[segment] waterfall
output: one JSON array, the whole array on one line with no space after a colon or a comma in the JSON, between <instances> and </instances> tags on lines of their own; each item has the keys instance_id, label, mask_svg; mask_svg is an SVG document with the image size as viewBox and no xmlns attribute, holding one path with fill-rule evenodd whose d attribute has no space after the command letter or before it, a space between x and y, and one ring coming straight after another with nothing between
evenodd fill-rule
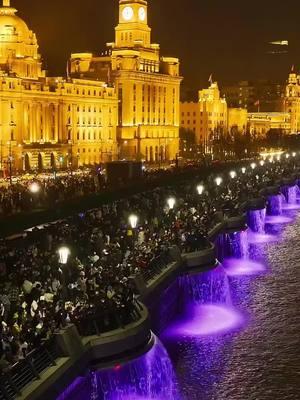
<instances>
[{"instance_id":1,"label":"waterfall","mask_svg":"<svg viewBox=\"0 0 300 400\"><path fill-rule=\"evenodd\" d=\"M297 202L297 186L295 185L291 187L288 187L288 189L287 194L288 192L287 200L288 204L296 204Z\"/></svg>"},{"instance_id":2,"label":"waterfall","mask_svg":"<svg viewBox=\"0 0 300 400\"><path fill-rule=\"evenodd\" d=\"M117 365L112 368L90 372L88 376L83 378L78 378L55 400L163 400L167 399L174 400L179 400L178 390L174 372L171 361L166 350L156 336L154 346L144 355L123 365Z\"/></svg>"},{"instance_id":3,"label":"waterfall","mask_svg":"<svg viewBox=\"0 0 300 400\"><path fill-rule=\"evenodd\" d=\"M228 257L241 258L248 258L249 254L248 237L247 229L243 231L231 233L227 235L227 250L226 252Z\"/></svg>"},{"instance_id":4,"label":"waterfall","mask_svg":"<svg viewBox=\"0 0 300 400\"><path fill-rule=\"evenodd\" d=\"M185 305L189 307L190 303L206 304L208 303L231 304L231 296L228 278L222 265L220 263L219 266L212 270L193 275L184 275L181 279L183 302Z\"/></svg>"},{"instance_id":5,"label":"waterfall","mask_svg":"<svg viewBox=\"0 0 300 400\"><path fill-rule=\"evenodd\" d=\"M253 232L263 234L265 233L265 225L266 209L262 209L258 210L249 210L247 214L248 221L248 225Z\"/></svg>"},{"instance_id":6,"label":"waterfall","mask_svg":"<svg viewBox=\"0 0 300 400\"><path fill-rule=\"evenodd\" d=\"M268 198L267 214L273 216L278 216L282 214L283 198L285 197L281 194L277 194L279 195L273 195Z\"/></svg>"},{"instance_id":7,"label":"waterfall","mask_svg":"<svg viewBox=\"0 0 300 400\"><path fill-rule=\"evenodd\" d=\"M92 400L164 400L166 399L175 400L179 399L178 390L174 371L170 359L166 350L159 340L156 337L154 346L148 353L139 358L124 365L101 371L96 371L91 373Z\"/></svg>"}]
</instances>

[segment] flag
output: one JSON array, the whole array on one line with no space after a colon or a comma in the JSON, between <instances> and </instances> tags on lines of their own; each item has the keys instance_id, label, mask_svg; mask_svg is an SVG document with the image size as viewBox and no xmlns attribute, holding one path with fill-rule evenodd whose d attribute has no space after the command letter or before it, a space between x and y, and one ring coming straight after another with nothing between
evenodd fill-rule
<instances>
[{"instance_id":1,"label":"flag","mask_svg":"<svg viewBox=\"0 0 300 400\"><path fill-rule=\"evenodd\" d=\"M257 100L254 104L255 106L259 106L260 104L260 100Z\"/></svg>"},{"instance_id":2,"label":"flag","mask_svg":"<svg viewBox=\"0 0 300 400\"><path fill-rule=\"evenodd\" d=\"M212 80L213 76L212 73L209 77L209 80L208 80L211 85L213 82L213 78Z\"/></svg>"}]
</instances>

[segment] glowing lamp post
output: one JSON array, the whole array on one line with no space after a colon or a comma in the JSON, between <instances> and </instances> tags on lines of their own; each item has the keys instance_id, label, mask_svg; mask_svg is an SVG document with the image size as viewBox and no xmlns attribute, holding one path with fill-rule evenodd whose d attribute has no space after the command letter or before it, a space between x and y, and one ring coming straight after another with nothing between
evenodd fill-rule
<instances>
[{"instance_id":1,"label":"glowing lamp post","mask_svg":"<svg viewBox=\"0 0 300 400\"><path fill-rule=\"evenodd\" d=\"M285 155L285 156L287 160L290 156L289 153L288 153Z\"/></svg>"},{"instance_id":2,"label":"glowing lamp post","mask_svg":"<svg viewBox=\"0 0 300 400\"><path fill-rule=\"evenodd\" d=\"M170 197L169 199L168 197L167 203L170 210L173 210L176 203L176 199L174 197Z\"/></svg>"},{"instance_id":3,"label":"glowing lamp post","mask_svg":"<svg viewBox=\"0 0 300 400\"><path fill-rule=\"evenodd\" d=\"M260 162L260 166L264 166L265 163L264 160L261 160Z\"/></svg>"},{"instance_id":4,"label":"glowing lamp post","mask_svg":"<svg viewBox=\"0 0 300 400\"><path fill-rule=\"evenodd\" d=\"M59 260L60 264L65 265L67 264L70 253L71 253L69 248L65 246L59 248L58 252L59 256Z\"/></svg>"},{"instance_id":5,"label":"glowing lamp post","mask_svg":"<svg viewBox=\"0 0 300 400\"><path fill-rule=\"evenodd\" d=\"M244 167L241 168L242 174L245 174L246 172L246 168Z\"/></svg>"},{"instance_id":6,"label":"glowing lamp post","mask_svg":"<svg viewBox=\"0 0 300 400\"><path fill-rule=\"evenodd\" d=\"M256 167L256 163L251 163L250 165L253 171Z\"/></svg>"},{"instance_id":7,"label":"glowing lamp post","mask_svg":"<svg viewBox=\"0 0 300 400\"><path fill-rule=\"evenodd\" d=\"M200 184L200 186L199 184L196 188L199 195L202 195L204 190L204 186Z\"/></svg>"},{"instance_id":8,"label":"glowing lamp post","mask_svg":"<svg viewBox=\"0 0 300 400\"><path fill-rule=\"evenodd\" d=\"M295 157L296 156L296 152L293 152L292 155L292 157Z\"/></svg>"},{"instance_id":9,"label":"glowing lamp post","mask_svg":"<svg viewBox=\"0 0 300 400\"><path fill-rule=\"evenodd\" d=\"M232 179L234 179L237 175L238 174L234 171L230 171L230 173L229 174Z\"/></svg>"},{"instance_id":10,"label":"glowing lamp post","mask_svg":"<svg viewBox=\"0 0 300 400\"><path fill-rule=\"evenodd\" d=\"M216 185L219 187L220 186L222 182L222 178L221 177L217 177L215 180Z\"/></svg>"},{"instance_id":11,"label":"glowing lamp post","mask_svg":"<svg viewBox=\"0 0 300 400\"><path fill-rule=\"evenodd\" d=\"M29 186L29 188L30 192L36 194L34 193L38 193L40 191L40 187L38 183L34 182Z\"/></svg>"},{"instance_id":12,"label":"glowing lamp post","mask_svg":"<svg viewBox=\"0 0 300 400\"><path fill-rule=\"evenodd\" d=\"M280 158L281 158L279 154L276 158L278 162L279 160L280 162Z\"/></svg>"},{"instance_id":13,"label":"glowing lamp post","mask_svg":"<svg viewBox=\"0 0 300 400\"><path fill-rule=\"evenodd\" d=\"M137 215L133 214L131 214L128 219L130 225L132 229L135 229L136 228L138 223L138 219Z\"/></svg>"}]
</instances>

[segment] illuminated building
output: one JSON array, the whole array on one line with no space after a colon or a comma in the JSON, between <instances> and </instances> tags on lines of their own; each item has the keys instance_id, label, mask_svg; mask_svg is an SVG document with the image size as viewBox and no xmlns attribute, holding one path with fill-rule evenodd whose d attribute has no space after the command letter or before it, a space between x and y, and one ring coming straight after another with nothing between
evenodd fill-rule
<instances>
[{"instance_id":1,"label":"illuminated building","mask_svg":"<svg viewBox=\"0 0 300 400\"><path fill-rule=\"evenodd\" d=\"M200 90L198 94L198 102L182 102L180 106L181 118L181 127L189 131L193 131L195 134L196 144L204 146L206 152L209 152L209 144L211 140L220 136L235 128L240 132L244 132L247 124L247 111L240 109L229 109L225 98L220 96L220 91L216 82L210 84L210 88L206 89Z\"/></svg>"},{"instance_id":2,"label":"illuminated building","mask_svg":"<svg viewBox=\"0 0 300 400\"><path fill-rule=\"evenodd\" d=\"M258 112L256 113L248 113L248 128L252 136L257 137L264 137L271 130L275 131L279 131L282 133L290 133L291 129L291 118L290 113L276 112Z\"/></svg>"},{"instance_id":3,"label":"illuminated building","mask_svg":"<svg viewBox=\"0 0 300 400\"><path fill-rule=\"evenodd\" d=\"M0 9L0 128L0 167L2 171L6 170L54 169L62 167L97 163L117 157L116 127L117 123L118 102L115 89L99 81L57 78L48 78L42 68L41 57L38 52L38 43L35 35L27 26L25 22L16 15L17 10L10 6L10 0L3 0L3 5Z\"/></svg>"},{"instance_id":4,"label":"illuminated building","mask_svg":"<svg viewBox=\"0 0 300 400\"><path fill-rule=\"evenodd\" d=\"M243 108L228 108L227 115L228 116L227 121L227 125L228 131L234 134L235 133L245 133L247 128L247 124L248 114L247 110Z\"/></svg>"},{"instance_id":5,"label":"illuminated building","mask_svg":"<svg viewBox=\"0 0 300 400\"><path fill-rule=\"evenodd\" d=\"M289 75L286 87L285 102L285 111L291 115L291 132L294 133L300 132L300 76L294 71L294 67Z\"/></svg>"},{"instance_id":6,"label":"illuminated building","mask_svg":"<svg viewBox=\"0 0 300 400\"><path fill-rule=\"evenodd\" d=\"M119 0L119 22L115 30L115 42L106 44L109 48L97 57L89 53L71 54L70 71L72 77L106 80L115 85L119 100L118 137L120 148L120 157L128 159L143 159L149 162L158 162L175 159L179 149L179 105L180 89L179 62L177 58L160 56L160 48L158 44L151 43L151 30L147 23L148 15L147 0Z\"/></svg>"}]
</instances>

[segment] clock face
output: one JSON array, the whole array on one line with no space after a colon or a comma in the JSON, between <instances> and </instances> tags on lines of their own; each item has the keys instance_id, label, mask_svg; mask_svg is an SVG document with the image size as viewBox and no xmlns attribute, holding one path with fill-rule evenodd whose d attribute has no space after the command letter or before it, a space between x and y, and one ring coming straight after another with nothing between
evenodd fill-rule
<instances>
[{"instance_id":1,"label":"clock face","mask_svg":"<svg viewBox=\"0 0 300 400\"><path fill-rule=\"evenodd\" d=\"M129 6L128 6L124 8L122 12L122 17L123 15L124 20L128 21L129 20L133 17L133 9Z\"/></svg>"},{"instance_id":2,"label":"clock face","mask_svg":"<svg viewBox=\"0 0 300 400\"><path fill-rule=\"evenodd\" d=\"M144 7L140 7L139 10L139 19L142 21L144 21L146 17L146 12Z\"/></svg>"}]
</instances>

